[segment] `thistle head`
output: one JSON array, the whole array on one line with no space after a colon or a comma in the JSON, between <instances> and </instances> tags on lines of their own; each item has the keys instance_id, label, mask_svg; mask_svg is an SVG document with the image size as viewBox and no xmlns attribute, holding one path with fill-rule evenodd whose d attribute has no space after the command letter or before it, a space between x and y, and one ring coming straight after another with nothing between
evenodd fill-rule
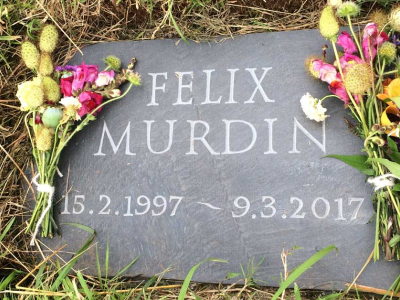
<instances>
[{"instance_id":1,"label":"thistle head","mask_svg":"<svg viewBox=\"0 0 400 300\"><path fill-rule=\"evenodd\" d=\"M45 25L42 30L40 35L39 42L39 46L40 50L44 52L51 53L54 51L58 41L58 32L55 26L53 25Z\"/></svg>"},{"instance_id":2,"label":"thistle head","mask_svg":"<svg viewBox=\"0 0 400 300\"><path fill-rule=\"evenodd\" d=\"M379 57L383 60L388 64L389 64L394 61L395 57L396 59L397 51L396 47L393 43L389 42L384 42L378 49L378 53Z\"/></svg>"},{"instance_id":3,"label":"thistle head","mask_svg":"<svg viewBox=\"0 0 400 300\"><path fill-rule=\"evenodd\" d=\"M340 6L338 6L336 14L338 14L336 15L343 18L346 17L353 17L357 16L360 12L360 8L359 5L358 5L352 1L345 1L347 2L343 2Z\"/></svg>"},{"instance_id":4,"label":"thistle head","mask_svg":"<svg viewBox=\"0 0 400 300\"><path fill-rule=\"evenodd\" d=\"M36 46L32 43L28 41L25 42L21 44L21 55L24 62L27 67L32 70L36 70L38 68L40 55L38 50Z\"/></svg>"},{"instance_id":5,"label":"thistle head","mask_svg":"<svg viewBox=\"0 0 400 300\"><path fill-rule=\"evenodd\" d=\"M381 10L375 10L370 16L370 20L374 23L376 23L378 28L378 31L382 31L387 23L388 23L388 15L384 12Z\"/></svg>"},{"instance_id":6,"label":"thistle head","mask_svg":"<svg viewBox=\"0 0 400 300\"><path fill-rule=\"evenodd\" d=\"M353 94L364 94L368 89L372 87L372 78L373 74L369 65L365 63L360 64L356 64L349 68L346 72L345 77L345 81L344 79L346 89Z\"/></svg>"},{"instance_id":7,"label":"thistle head","mask_svg":"<svg viewBox=\"0 0 400 300\"><path fill-rule=\"evenodd\" d=\"M339 24L334 14L333 8L331 6L327 6L323 9L319 22L319 28L321 35L327 39L334 41L336 41L339 30Z\"/></svg>"},{"instance_id":8,"label":"thistle head","mask_svg":"<svg viewBox=\"0 0 400 300\"><path fill-rule=\"evenodd\" d=\"M43 77L43 87L44 91L45 99L51 101L55 103L59 101L61 97L60 87L59 86L56 81L55 81L50 77L47 76Z\"/></svg>"},{"instance_id":9,"label":"thistle head","mask_svg":"<svg viewBox=\"0 0 400 300\"><path fill-rule=\"evenodd\" d=\"M39 68L38 69L39 73L43 76L48 76L52 74L53 72L53 64L52 59L50 54L45 52L42 52L40 56Z\"/></svg>"},{"instance_id":10,"label":"thistle head","mask_svg":"<svg viewBox=\"0 0 400 300\"><path fill-rule=\"evenodd\" d=\"M51 149L52 149L52 145L53 133L51 129L47 127L43 126L38 126L36 133L36 145L38 150L41 151L47 151Z\"/></svg>"},{"instance_id":11,"label":"thistle head","mask_svg":"<svg viewBox=\"0 0 400 300\"><path fill-rule=\"evenodd\" d=\"M113 70L117 72L119 71L121 67L121 63L120 59L113 55L110 55L106 57L104 61L105 61L105 64Z\"/></svg>"}]
</instances>

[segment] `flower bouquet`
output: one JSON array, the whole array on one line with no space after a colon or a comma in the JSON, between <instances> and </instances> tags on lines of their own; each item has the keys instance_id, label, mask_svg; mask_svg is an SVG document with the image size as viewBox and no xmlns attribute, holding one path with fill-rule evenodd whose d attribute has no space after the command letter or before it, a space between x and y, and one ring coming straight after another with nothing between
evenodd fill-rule
<instances>
[{"instance_id":1,"label":"flower bouquet","mask_svg":"<svg viewBox=\"0 0 400 300\"><path fill-rule=\"evenodd\" d=\"M61 152L74 135L95 118L105 105L122 98L129 92L133 85L138 86L142 83L139 74L133 71L135 60L134 58L126 69L121 70L121 61L116 57L111 55L105 59L106 69L100 72L98 65L70 65L53 67L51 53L55 50L58 40L58 32L54 25L45 25L41 31L38 44L40 52L34 43L27 41L21 44L21 56L26 66L34 72L36 76L32 80L23 82L18 86L17 97L21 104L21 110L27 112L25 116L25 124L32 146L32 151L38 174L33 178L33 182L37 189L36 203L27 231L33 233L31 244L32 246L41 225L41 233L43 237L53 237L53 230L56 226L52 214L52 201L54 194L53 180L56 173L62 176L57 167ZM122 95L119 88L125 81L130 84Z\"/></svg>"},{"instance_id":2,"label":"flower bouquet","mask_svg":"<svg viewBox=\"0 0 400 300\"><path fill-rule=\"evenodd\" d=\"M355 32L351 18L359 14L360 8L356 3L350 1L330 0L322 12L319 23L319 29L322 36L329 40L336 60L332 63L327 63L325 56L327 47L325 44L322 57L311 57L307 59L305 65L311 76L319 79L329 84L329 89L333 94L318 100L307 93L300 100L302 108L308 118L317 121L322 121L327 118L326 111L322 104L325 99L331 97L336 97L343 101L345 108L349 109L355 124L349 124L350 130L364 141L363 155L330 155L356 168L369 177L368 182L372 184L375 190L372 199L376 213L376 225L374 255L375 260L379 259L379 244L381 244L386 260L400 259L400 140L399 135L400 109L400 62L397 54L399 42L400 22L400 7L393 8L390 14L386 15L383 11L376 11L371 16L372 22L367 24L362 30ZM340 29L337 17L343 18L348 22L349 32L345 31L339 33Z\"/></svg>"}]
</instances>

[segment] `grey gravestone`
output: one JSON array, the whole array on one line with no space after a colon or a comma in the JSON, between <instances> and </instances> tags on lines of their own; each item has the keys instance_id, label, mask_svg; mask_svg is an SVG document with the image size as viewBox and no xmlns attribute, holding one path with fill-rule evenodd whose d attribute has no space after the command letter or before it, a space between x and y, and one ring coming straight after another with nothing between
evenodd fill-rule
<instances>
[{"instance_id":1,"label":"grey gravestone","mask_svg":"<svg viewBox=\"0 0 400 300\"><path fill-rule=\"evenodd\" d=\"M335 159L320 159L327 154L358 154L363 142L348 131L342 116L348 116L341 101L328 99L324 102L330 116L323 124L305 119L298 100L307 92L320 98L328 93L326 85L309 78L303 67L304 58L319 51L326 42L315 30L292 32L253 34L218 43L187 44L173 40L103 43L84 48L84 56L76 55L70 63L102 64L102 59L110 53L120 57L125 65L135 56L138 60L136 70L142 74L143 87L134 89L123 99L105 108L95 121L78 134L65 149L59 167L65 175L70 169L68 187L66 175L56 181L58 203L55 210L58 223L73 222L87 225L96 231L101 258L104 254L108 238L110 246L110 273L114 274L140 254L140 259L126 274L151 276L170 267L174 269L166 278L184 279L189 269L198 262L211 257L226 259L229 263L207 263L195 272L194 281L219 282L230 272L237 272L253 258L255 262L265 257L255 276L273 286L278 284L272 277L279 278L283 270L280 255L284 243L287 249L295 245L303 248L288 258L288 270L292 269L329 244L337 245L338 253L331 253L303 275L297 282L302 288L340 289L351 282L362 267L373 248L375 224L369 222L374 213L371 201L371 188L366 184L364 175ZM357 283L387 289L400 272L399 263L381 261L370 264ZM54 249L68 243L67 251L77 251L89 235L74 227L61 225L62 236L45 242ZM79 267L95 275L95 252L93 248L81 258ZM67 201L62 197L71 186Z\"/></svg>"}]
</instances>

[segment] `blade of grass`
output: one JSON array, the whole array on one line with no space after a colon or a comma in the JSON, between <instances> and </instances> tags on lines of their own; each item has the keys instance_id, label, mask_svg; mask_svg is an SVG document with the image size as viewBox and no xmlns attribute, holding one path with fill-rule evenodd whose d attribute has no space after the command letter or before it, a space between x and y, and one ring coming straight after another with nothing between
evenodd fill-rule
<instances>
[{"instance_id":1,"label":"blade of grass","mask_svg":"<svg viewBox=\"0 0 400 300\"><path fill-rule=\"evenodd\" d=\"M308 269L321 259L331 252L332 250L337 249L334 245L331 245L321 250L308 259L293 271L286 280L282 283L280 287L274 295L271 300L275 300L281 295L283 291L287 288L301 275Z\"/></svg>"},{"instance_id":2,"label":"blade of grass","mask_svg":"<svg viewBox=\"0 0 400 300\"><path fill-rule=\"evenodd\" d=\"M78 250L74 256L62 269L62 270L57 278L52 285L50 289L50 290L54 292L60 285L64 280L72 268L80 257L88 248L94 239L96 235L94 230L89 227L80 224L72 223L63 223L63 225L70 225L84 230L92 234L82 247Z\"/></svg>"},{"instance_id":3,"label":"blade of grass","mask_svg":"<svg viewBox=\"0 0 400 300\"><path fill-rule=\"evenodd\" d=\"M109 237L107 237L106 255L105 260L105 278L108 279L109 262Z\"/></svg>"},{"instance_id":4,"label":"blade of grass","mask_svg":"<svg viewBox=\"0 0 400 300\"><path fill-rule=\"evenodd\" d=\"M98 248L96 244L96 261L98 277L99 283L101 288L103 289L102 277L101 268L100 260L98 252Z\"/></svg>"},{"instance_id":5,"label":"blade of grass","mask_svg":"<svg viewBox=\"0 0 400 300\"><path fill-rule=\"evenodd\" d=\"M157 280L157 276L154 276L150 279L149 279L140 291L134 300L139 300L148 287L149 287Z\"/></svg>"},{"instance_id":6,"label":"blade of grass","mask_svg":"<svg viewBox=\"0 0 400 300\"><path fill-rule=\"evenodd\" d=\"M83 276L80 270L79 272L78 270L77 274L78 280L84 291L86 299L92 300L93 298L92 293L89 289Z\"/></svg>"},{"instance_id":7,"label":"blade of grass","mask_svg":"<svg viewBox=\"0 0 400 300\"><path fill-rule=\"evenodd\" d=\"M137 257L133 260L124 268L117 273L115 277L110 280L112 281L119 278L120 275L122 274L129 268L134 264L135 264L140 257L139 255L138 257Z\"/></svg>"},{"instance_id":8,"label":"blade of grass","mask_svg":"<svg viewBox=\"0 0 400 300\"><path fill-rule=\"evenodd\" d=\"M0 243L4 238L5 236L8 232L13 224L15 220L15 217L11 219L11 220L4 230L0 236Z\"/></svg>"},{"instance_id":9,"label":"blade of grass","mask_svg":"<svg viewBox=\"0 0 400 300\"><path fill-rule=\"evenodd\" d=\"M182 285L178 298L178 300L184 300L191 280L195 272L198 268L201 265L206 262L215 262L228 263L226 262L228 261L215 258L211 258L200 262L190 269Z\"/></svg>"},{"instance_id":10,"label":"blade of grass","mask_svg":"<svg viewBox=\"0 0 400 300\"><path fill-rule=\"evenodd\" d=\"M168 11L169 17L173 24L176 30L182 39L186 44L190 44L189 43L181 31L174 18L172 12L172 4L171 0L169 0L168 3Z\"/></svg>"},{"instance_id":11,"label":"blade of grass","mask_svg":"<svg viewBox=\"0 0 400 300\"><path fill-rule=\"evenodd\" d=\"M297 300L301 300L301 296L300 291L296 283L294 285L294 289L295 299Z\"/></svg>"},{"instance_id":12,"label":"blade of grass","mask_svg":"<svg viewBox=\"0 0 400 300\"><path fill-rule=\"evenodd\" d=\"M46 266L46 264L42 264L39 269L37 275L36 273L36 277L35 288L38 288L42 283L42 278L44 277L42 277L44 270Z\"/></svg>"},{"instance_id":13,"label":"blade of grass","mask_svg":"<svg viewBox=\"0 0 400 300\"><path fill-rule=\"evenodd\" d=\"M17 272L15 269L12 273L7 276L4 280L0 282L0 291L1 291L5 290L7 286L11 283L15 276Z\"/></svg>"}]
</instances>

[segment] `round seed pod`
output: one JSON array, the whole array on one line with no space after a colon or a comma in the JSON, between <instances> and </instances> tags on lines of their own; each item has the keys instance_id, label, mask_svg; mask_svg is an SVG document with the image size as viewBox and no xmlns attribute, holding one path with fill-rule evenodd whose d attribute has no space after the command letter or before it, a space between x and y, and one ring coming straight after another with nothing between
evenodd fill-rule
<instances>
[{"instance_id":1,"label":"round seed pod","mask_svg":"<svg viewBox=\"0 0 400 300\"><path fill-rule=\"evenodd\" d=\"M43 151L47 151L51 149L52 149L52 144L53 134L50 128L44 126L40 126L37 131L36 134L36 145L38 150Z\"/></svg>"},{"instance_id":2,"label":"round seed pod","mask_svg":"<svg viewBox=\"0 0 400 300\"><path fill-rule=\"evenodd\" d=\"M28 68L33 70L38 68L39 64L39 59L40 55L38 50L34 44L28 41L21 44L21 55L23 60L25 64Z\"/></svg>"},{"instance_id":3,"label":"round seed pod","mask_svg":"<svg viewBox=\"0 0 400 300\"><path fill-rule=\"evenodd\" d=\"M55 103L59 101L61 97L60 87L59 86L56 81L55 81L50 77L46 76L44 77L43 78L43 84L45 99L51 101Z\"/></svg>"},{"instance_id":4,"label":"round seed pod","mask_svg":"<svg viewBox=\"0 0 400 300\"><path fill-rule=\"evenodd\" d=\"M62 118L63 114L62 110L58 108L48 107L43 114L41 119L44 125L51 128L56 128Z\"/></svg>"},{"instance_id":5,"label":"round seed pod","mask_svg":"<svg viewBox=\"0 0 400 300\"><path fill-rule=\"evenodd\" d=\"M48 76L52 74L53 70L53 64L52 59L50 54L45 52L42 52L40 57L39 68L38 70L40 74L44 76Z\"/></svg>"},{"instance_id":6,"label":"round seed pod","mask_svg":"<svg viewBox=\"0 0 400 300\"><path fill-rule=\"evenodd\" d=\"M372 87L372 72L369 65L365 63L361 64L356 64L347 70L345 76L345 85L346 89L353 94L364 94L368 89Z\"/></svg>"},{"instance_id":7,"label":"round seed pod","mask_svg":"<svg viewBox=\"0 0 400 300\"><path fill-rule=\"evenodd\" d=\"M51 53L53 52L57 44L58 40L58 32L55 26L53 25L45 25L42 30L40 35L39 42L39 46L40 50L44 52Z\"/></svg>"}]
</instances>

